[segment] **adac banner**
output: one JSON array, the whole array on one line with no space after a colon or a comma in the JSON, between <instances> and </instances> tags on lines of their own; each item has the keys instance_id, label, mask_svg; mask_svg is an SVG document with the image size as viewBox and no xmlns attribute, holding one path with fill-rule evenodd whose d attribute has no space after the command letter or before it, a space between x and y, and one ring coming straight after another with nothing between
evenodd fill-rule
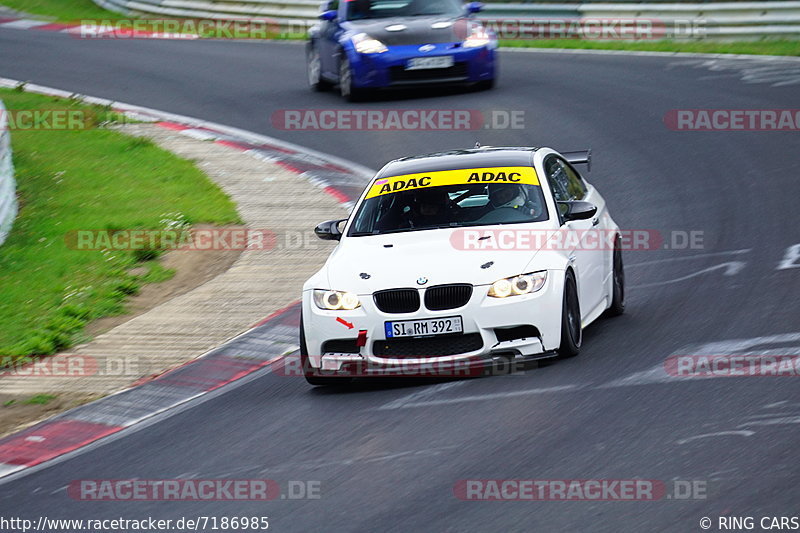
<instances>
[{"instance_id":1,"label":"adac banner","mask_svg":"<svg viewBox=\"0 0 800 533\"><path fill-rule=\"evenodd\" d=\"M500 183L535 185L540 185L535 170L531 167L491 167L489 168L480 168L449 170L403 175L376 179L371 185L365 198L367 199L387 194L416 189L452 185L460 185Z\"/></svg>"}]
</instances>

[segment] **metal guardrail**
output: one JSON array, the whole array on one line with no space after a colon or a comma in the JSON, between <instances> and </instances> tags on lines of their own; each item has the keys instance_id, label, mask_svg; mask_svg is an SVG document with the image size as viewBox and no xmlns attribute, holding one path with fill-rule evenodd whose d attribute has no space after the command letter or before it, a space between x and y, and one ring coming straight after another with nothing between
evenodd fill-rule
<instances>
[{"instance_id":1,"label":"metal guardrail","mask_svg":"<svg viewBox=\"0 0 800 533\"><path fill-rule=\"evenodd\" d=\"M576 19L621 19L644 18L658 21L667 26L693 26L703 29L688 37L756 38L767 36L800 36L800 1L790 0L773 1L685 2L636 2L629 0L612 3L595 1L576 3L487 3L480 17L485 20L547 18ZM320 0L93 0L101 7L124 14L225 20L271 19L280 24L296 29L306 28L315 22L320 7Z\"/></svg>"},{"instance_id":2,"label":"metal guardrail","mask_svg":"<svg viewBox=\"0 0 800 533\"><path fill-rule=\"evenodd\" d=\"M16 184L14 178L10 137L7 114L2 101L0 101L0 246L5 241L11 229L14 220L17 214Z\"/></svg>"},{"instance_id":3,"label":"metal guardrail","mask_svg":"<svg viewBox=\"0 0 800 533\"><path fill-rule=\"evenodd\" d=\"M126 14L142 14L163 17L182 17L202 19L235 20L246 20L254 18L267 18L283 23L290 23L306 26L317 19L321 2L317 0L238 0L234 1L218 0L93 0L97 4L106 9Z\"/></svg>"}]
</instances>

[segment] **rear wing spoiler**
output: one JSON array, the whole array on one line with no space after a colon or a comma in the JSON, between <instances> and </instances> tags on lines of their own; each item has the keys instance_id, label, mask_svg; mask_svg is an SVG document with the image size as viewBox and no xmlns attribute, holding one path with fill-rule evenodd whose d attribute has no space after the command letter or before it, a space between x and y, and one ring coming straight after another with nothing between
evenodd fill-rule
<instances>
[{"instance_id":1,"label":"rear wing spoiler","mask_svg":"<svg viewBox=\"0 0 800 533\"><path fill-rule=\"evenodd\" d=\"M587 164L587 170L591 172L591 159L592 153L591 148L587 150L577 151L563 152L561 153L564 157L569 163L574 165L579 164Z\"/></svg>"}]
</instances>

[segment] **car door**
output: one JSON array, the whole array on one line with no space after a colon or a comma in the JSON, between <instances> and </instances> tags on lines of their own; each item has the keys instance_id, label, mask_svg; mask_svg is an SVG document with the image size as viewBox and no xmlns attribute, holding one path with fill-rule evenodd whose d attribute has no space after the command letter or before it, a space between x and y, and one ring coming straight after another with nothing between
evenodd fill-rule
<instances>
[{"instance_id":1,"label":"car door","mask_svg":"<svg viewBox=\"0 0 800 533\"><path fill-rule=\"evenodd\" d=\"M601 303L605 294L603 282L605 272L603 243L597 239L602 233L600 226L601 214L599 205L598 212L592 219L582 220L562 221L562 229L569 233L562 240L568 247L567 252L576 269L582 320ZM584 200L593 203L598 200L603 201L593 188L586 185L578 172L563 159L551 154L544 162L545 172L556 201ZM560 217L564 212L559 212Z\"/></svg>"}]
</instances>

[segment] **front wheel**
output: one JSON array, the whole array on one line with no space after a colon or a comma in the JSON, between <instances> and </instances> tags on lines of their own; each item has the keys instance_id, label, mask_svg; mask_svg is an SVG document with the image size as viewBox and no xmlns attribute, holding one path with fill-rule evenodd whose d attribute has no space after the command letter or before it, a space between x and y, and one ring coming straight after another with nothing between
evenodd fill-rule
<instances>
[{"instance_id":1,"label":"front wheel","mask_svg":"<svg viewBox=\"0 0 800 533\"><path fill-rule=\"evenodd\" d=\"M340 61L339 76L339 85L341 97L350 102L356 102L362 99L364 95L364 90L353 87L353 72L349 60L345 57Z\"/></svg>"},{"instance_id":2,"label":"front wheel","mask_svg":"<svg viewBox=\"0 0 800 533\"><path fill-rule=\"evenodd\" d=\"M612 302L607 312L609 316L617 316L623 314L625 309L624 267L623 269L622 252L617 246L614 251L613 262L613 270L612 275L613 281Z\"/></svg>"},{"instance_id":3,"label":"front wheel","mask_svg":"<svg viewBox=\"0 0 800 533\"><path fill-rule=\"evenodd\" d=\"M323 91L329 88L329 83L322 78L321 60L318 50L313 46L309 46L307 53L307 68L308 82L311 89L315 91Z\"/></svg>"},{"instance_id":4,"label":"front wheel","mask_svg":"<svg viewBox=\"0 0 800 533\"><path fill-rule=\"evenodd\" d=\"M572 272L568 271L566 275L562 308L561 343L558 351L560 356L564 358L576 356L579 353L582 341L582 329L580 308L576 282Z\"/></svg>"}]
</instances>

